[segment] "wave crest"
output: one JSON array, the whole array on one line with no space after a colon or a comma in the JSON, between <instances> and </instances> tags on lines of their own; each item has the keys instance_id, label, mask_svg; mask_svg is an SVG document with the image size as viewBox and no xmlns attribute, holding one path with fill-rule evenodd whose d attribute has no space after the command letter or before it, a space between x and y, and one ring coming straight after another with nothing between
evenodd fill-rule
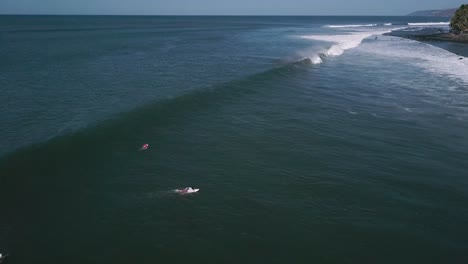
<instances>
[{"instance_id":1,"label":"wave crest","mask_svg":"<svg viewBox=\"0 0 468 264\"><path fill-rule=\"evenodd\" d=\"M338 35L311 35L301 36L301 38L305 39L321 41L335 43L326 50L322 52L317 53L309 57L310 62L314 64L318 64L323 62L323 57L334 56L338 56L342 54L347 50L358 47L364 39L374 35L381 35L390 31L374 31L370 32L363 32L346 34Z\"/></svg>"},{"instance_id":2,"label":"wave crest","mask_svg":"<svg viewBox=\"0 0 468 264\"><path fill-rule=\"evenodd\" d=\"M352 24L350 25L327 25L324 27L331 28L344 28L361 27L373 27L378 25L376 24Z\"/></svg>"},{"instance_id":3,"label":"wave crest","mask_svg":"<svg viewBox=\"0 0 468 264\"><path fill-rule=\"evenodd\" d=\"M409 26L447 26L451 23L449 22L427 22L423 23L408 23Z\"/></svg>"}]
</instances>

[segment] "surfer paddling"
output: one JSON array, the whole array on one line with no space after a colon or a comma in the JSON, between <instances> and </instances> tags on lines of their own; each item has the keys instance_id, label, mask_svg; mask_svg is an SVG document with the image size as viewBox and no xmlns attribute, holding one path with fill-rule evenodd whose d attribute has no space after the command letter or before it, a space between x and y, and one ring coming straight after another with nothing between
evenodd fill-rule
<instances>
[{"instance_id":1,"label":"surfer paddling","mask_svg":"<svg viewBox=\"0 0 468 264\"><path fill-rule=\"evenodd\" d=\"M143 144L141 148L139 149L140 151L147 150L149 148L149 144Z\"/></svg>"},{"instance_id":2,"label":"surfer paddling","mask_svg":"<svg viewBox=\"0 0 468 264\"><path fill-rule=\"evenodd\" d=\"M195 189L191 187L185 187L187 188L180 189L176 189L175 192L179 194L186 194L195 193L199 191L199 189Z\"/></svg>"}]
</instances>

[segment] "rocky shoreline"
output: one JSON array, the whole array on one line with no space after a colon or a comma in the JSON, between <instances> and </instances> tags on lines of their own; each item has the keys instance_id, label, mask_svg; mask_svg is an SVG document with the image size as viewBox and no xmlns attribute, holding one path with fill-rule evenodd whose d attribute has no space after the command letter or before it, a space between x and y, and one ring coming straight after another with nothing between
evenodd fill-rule
<instances>
[{"instance_id":1,"label":"rocky shoreline","mask_svg":"<svg viewBox=\"0 0 468 264\"><path fill-rule=\"evenodd\" d=\"M434 34L417 36L420 40L433 41L450 41L455 42L464 43L468 44L468 34L462 34L458 35L451 33L437 33L439 34Z\"/></svg>"},{"instance_id":2,"label":"rocky shoreline","mask_svg":"<svg viewBox=\"0 0 468 264\"><path fill-rule=\"evenodd\" d=\"M392 32L390 33L386 33L385 35L404 37L405 38L421 41L445 41L461 43L468 44L468 34L461 34L459 35L447 32L441 32L424 34L418 33L420 34L409 34L406 32L402 34L398 32Z\"/></svg>"},{"instance_id":3,"label":"rocky shoreline","mask_svg":"<svg viewBox=\"0 0 468 264\"><path fill-rule=\"evenodd\" d=\"M468 34L457 35L449 32L448 29L434 28L427 28L415 31L402 30L398 30L387 33L383 35L394 36L414 40L431 44L438 47L446 50L455 54L468 58Z\"/></svg>"}]
</instances>

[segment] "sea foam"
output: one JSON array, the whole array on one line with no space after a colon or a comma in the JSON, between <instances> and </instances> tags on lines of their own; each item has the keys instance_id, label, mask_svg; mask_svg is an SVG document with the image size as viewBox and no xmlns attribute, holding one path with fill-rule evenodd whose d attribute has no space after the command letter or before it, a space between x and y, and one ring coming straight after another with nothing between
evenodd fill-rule
<instances>
[{"instance_id":1,"label":"sea foam","mask_svg":"<svg viewBox=\"0 0 468 264\"><path fill-rule=\"evenodd\" d=\"M441 48L429 44L407 39L403 39L399 37L389 36L381 36L381 41L373 42L366 42L365 46L359 49L360 52L364 52L392 58L412 64L434 74L440 75L457 79L462 81L468 84L468 58L450 52Z\"/></svg>"},{"instance_id":2,"label":"sea foam","mask_svg":"<svg viewBox=\"0 0 468 264\"><path fill-rule=\"evenodd\" d=\"M408 23L409 26L420 26L424 27L429 26L447 26L451 23L449 22L426 22L424 23Z\"/></svg>"},{"instance_id":3,"label":"sea foam","mask_svg":"<svg viewBox=\"0 0 468 264\"><path fill-rule=\"evenodd\" d=\"M322 63L323 61L321 57L338 56L344 53L344 51L355 48L361 44L364 39L374 35L380 35L384 33L391 32L388 30L386 31L379 31L357 32L353 32L348 34L332 35L310 35L300 36L301 38L306 39L319 41L330 42L334 43L326 50L312 55L307 58L311 63L316 64Z\"/></svg>"},{"instance_id":4,"label":"sea foam","mask_svg":"<svg viewBox=\"0 0 468 264\"><path fill-rule=\"evenodd\" d=\"M346 28L363 27L373 27L378 25L376 24L353 24L351 25L327 25L324 27L331 28Z\"/></svg>"}]
</instances>

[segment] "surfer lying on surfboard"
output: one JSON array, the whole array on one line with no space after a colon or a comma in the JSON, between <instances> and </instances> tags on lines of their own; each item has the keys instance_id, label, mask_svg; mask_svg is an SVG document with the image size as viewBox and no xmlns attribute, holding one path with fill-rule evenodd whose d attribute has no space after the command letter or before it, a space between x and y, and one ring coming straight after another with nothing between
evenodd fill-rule
<instances>
[{"instance_id":1,"label":"surfer lying on surfboard","mask_svg":"<svg viewBox=\"0 0 468 264\"><path fill-rule=\"evenodd\" d=\"M149 144L143 144L141 148L138 150L144 151L142 150L147 150L149 146Z\"/></svg>"},{"instance_id":2,"label":"surfer lying on surfboard","mask_svg":"<svg viewBox=\"0 0 468 264\"><path fill-rule=\"evenodd\" d=\"M191 187L185 187L187 188L180 189L176 189L175 192L179 194L186 194L195 193L199 191L199 189L195 189Z\"/></svg>"}]
</instances>

